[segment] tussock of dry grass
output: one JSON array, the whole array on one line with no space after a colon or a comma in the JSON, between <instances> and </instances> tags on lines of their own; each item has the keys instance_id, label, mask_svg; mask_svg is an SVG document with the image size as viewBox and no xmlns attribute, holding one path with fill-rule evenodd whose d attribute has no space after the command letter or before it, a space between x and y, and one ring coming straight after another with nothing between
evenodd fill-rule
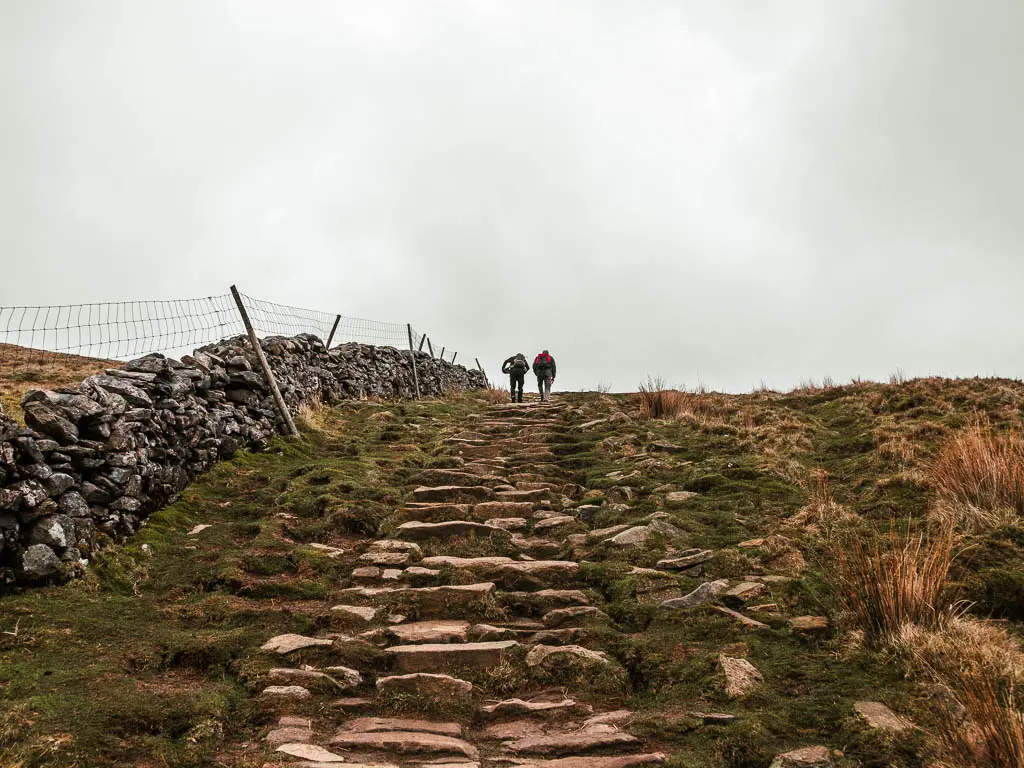
<instances>
[{"instance_id":1,"label":"tussock of dry grass","mask_svg":"<svg viewBox=\"0 0 1024 768\"><path fill-rule=\"evenodd\" d=\"M909 663L944 687L954 701L941 708L937 733L938 747L946 764L960 768L1006 768L1024 765L1024 715L1021 711L1017 690L1024 679L1024 648L998 625L957 616L937 631L911 625L903 626L892 642Z\"/></svg>"},{"instance_id":2,"label":"tussock of dry grass","mask_svg":"<svg viewBox=\"0 0 1024 768\"><path fill-rule=\"evenodd\" d=\"M510 402L510 393L508 389L504 387L498 387L490 385L481 391L482 396L487 403L494 404L502 404Z\"/></svg>"},{"instance_id":3,"label":"tussock of dry grass","mask_svg":"<svg viewBox=\"0 0 1024 768\"><path fill-rule=\"evenodd\" d=\"M640 384L638 388L638 399L641 413L645 418L659 419L678 418L685 411L686 395L682 390L666 388L663 380L649 378L647 384Z\"/></svg>"},{"instance_id":4,"label":"tussock of dry grass","mask_svg":"<svg viewBox=\"0 0 1024 768\"><path fill-rule=\"evenodd\" d=\"M977 425L948 438L931 468L931 479L937 495L934 511L935 517L971 528L987 527L1015 519L1024 513L1024 437L1017 431L998 433L983 425Z\"/></svg>"},{"instance_id":5,"label":"tussock of dry grass","mask_svg":"<svg viewBox=\"0 0 1024 768\"><path fill-rule=\"evenodd\" d=\"M823 535L827 540L831 539L837 525L852 519L853 515L842 505L836 502L832 492L827 471L819 469L811 473L809 504L788 521L792 524L804 526Z\"/></svg>"},{"instance_id":6,"label":"tussock of dry grass","mask_svg":"<svg viewBox=\"0 0 1024 768\"><path fill-rule=\"evenodd\" d=\"M877 535L866 539L855 532L837 538L830 549L835 562L831 573L839 597L853 617L869 645L876 645L899 633L904 626L914 624L927 628L939 628L956 613L955 603L949 594L948 575L955 556L956 537L951 526L940 526L927 535L903 537L893 527L887 536Z\"/></svg>"}]
</instances>

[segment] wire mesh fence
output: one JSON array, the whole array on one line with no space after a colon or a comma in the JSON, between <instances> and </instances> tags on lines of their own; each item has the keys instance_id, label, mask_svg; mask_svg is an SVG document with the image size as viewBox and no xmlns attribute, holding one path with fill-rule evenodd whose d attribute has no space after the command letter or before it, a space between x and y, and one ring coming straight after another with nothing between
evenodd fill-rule
<instances>
[{"instance_id":1,"label":"wire mesh fence","mask_svg":"<svg viewBox=\"0 0 1024 768\"><path fill-rule=\"evenodd\" d=\"M72 356L107 361L127 360L152 353L178 357L204 345L246 332L232 295L226 293L207 297L175 300L119 302L39 306L0 306L0 365L28 360L45 362ZM314 334L333 345L351 342L408 349L411 335L412 347L438 356L444 349L444 359L451 361L456 354L454 350L438 346L424 334L403 323L386 322L345 316L340 314L282 304L241 294L241 298L255 330L260 336Z\"/></svg>"}]
</instances>

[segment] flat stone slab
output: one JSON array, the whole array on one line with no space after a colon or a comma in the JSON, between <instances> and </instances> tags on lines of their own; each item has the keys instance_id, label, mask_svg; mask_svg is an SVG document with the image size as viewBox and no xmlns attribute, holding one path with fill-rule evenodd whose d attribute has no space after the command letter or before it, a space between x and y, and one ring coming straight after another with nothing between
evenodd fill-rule
<instances>
[{"instance_id":1,"label":"flat stone slab","mask_svg":"<svg viewBox=\"0 0 1024 768\"><path fill-rule=\"evenodd\" d=\"M371 551L359 556L358 561L383 566L404 566L410 561L411 557L409 552L399 552ZM431 525L427 523L410 522L402 525L414 526ZM401 531L402 526L398 527Z\"/></svg>"},{"instance_id":2,"label":"flat stone slab","mask_svg":"<svg viewBox=\"0 0 1024 768\"><path fill-rule=\"evenodd\" d=\"M286 743L277 747L276 751L294 757L326 764L339 764L345 762L345 758L318 746L305 743Z\"/></svg>"},{"instance_id":3,"label":"flat stone slab","mask_svg":"<svg viewBox=\"0 0 1024 768\"><path fill-rule=\"evenodd\" d=\"M484 668L499 664L503 653L520 645L515 641L498 641L492 642L414 645L395 646L385 650L394 660L397 669L404 672L422 672L436 670L447 665L477 668Z\"/></svg>"},{"instance_id":4,"label":"flat stone slab","mask_svg":"<svg viewBox=\"0 0 1024 768\"><path fill-rule=\"evenodd\" d=\"M472 504L434 503L410 503L398 509L396 514L407 520L429 521L442 516L464 519L470 516Z\"/></svg>"},{"instance_id":5,"label":"flat stone slab","mask_svg":"<svg viewBox=\"0 0 1024 768\"><path fill-rule=\"evenodd\" d=\"M333 640L322 638L313 638L295 634L284 634L272 638L265 643L261 648L261 650L274 652L282 654L286 654L309 647L329 647L333 645Z\"/></svg>"},{"instance_id":6,"label":"flat stone slab","mask_svg":"<svg viewBox=\"0 0 1024 768\"><path fill-rule=\"evenodd\" d=\"M495 591L494 582L483 582L478 584L464 585L451 585L432 587L361 587L347 588L344 592L368 598L397 596L411 598L423 610L437 610L454 601L478 600L485 599Z\"/></svg>"},{"instance_id":7,"label":"flat stone slab","mask_svg":"<svg viewBox=\"0 0 1024 768\"><path fill-rule=\"evenodd\" d=\"M534 507L533 503L529 502L491 501L476 504L472 509L473 516L478 519L490 519L496 517L527 517L532 514Z\"/></svg>"},{"instance_id":8,"label":"flat stone slab","mask_svg":"<svg viewBox=\"0 0 1024 768\"><path fill-rule=\"evenodd\" d=\"M557 733L523 738L504 745L505 750L514 753L540 755L557 755L571 753L576 754L620 745L636 743L637 739L629 734L619 731L604 733L582 731L584 732Z\"/></svg>"},{"instance_id":9,"label":"flat stone slab","mask_svg":"<svg viewBox=\"0 0 1024 768\"><path fill-rule=\"evenodd\" d=\"M534 502L547 500L551 498L551 492L545 489L538 489L536 490L525 490L501 491L496 493L497 500L511 502Z\"/></svg>"},{"instance_id":10,"label":"flat stone slab","mask_svg":"<svg viewBox=\"0 0 1024 768\"><path fill-rule=\"evenodd\" d=\"M491 557L465 558L449 556L425 557L422 562L423 566L438 568L447 566L461 570L468 570L487 578L496 578L522 576L530 576L538 578L555 578L575 575L579 570L579 564L573 561L535 560L518 561L507 557Z\"/></svg>"},{"instance_id":11,"label":"flat stone slab","mask_svg":"<svg viewBox=\"0 0 1024 768\"><path fill-rule=\"evenodd\" d=\"M481 707L483 713L496 716L509 716L539 714L561 711L571 711L578 707L577 700L566 698L560 701L550 702L530 702L519 699L512 699L504 700L495 704Z\"/></svg>"},{"instance_id":12,"label":"flat stone slab","mask_svg":"<svg viewBox=\"0 0 1024 768\"><path fill-rule=\"evenodd\" d=\"M455 486L462 487L477 486L489 482L506 483L505 479L495 475L484 475L452 469L424 469L411 478L411 483L418 483L420 487L436 487Z\"/></svg>"},{"instance_id":13,"label":"flat stone slab","mask_svg":"<svg viewBox=\"0 0 1024 768\"><path fill-rule=\"evenodd\" d=\"M543 624L550 629L558 628L569 624L602 620L607 618L607 614L592 606L580 606L576 607L561 608L550 611L542 617Z\"/></svg>"},{"instance_id":14,"label":"flat stone slab","mask_svg":"<svg viewBox=\"0 0 1024 768\"><path fill-rule=\"evenodd\" d=\"M449 620L436 620L394 625L384 630L389 634L395 637L404 644L439 643L462 643L466 641L470 625L467 621Z\"/></svg>"},{"instance_id":15,"label":"flat stone slab","mask_svg":"<svg viewBox=\"0 0 1024 768\"><path fill-rule=\"evenodd\" d=\"M745 626L754 629L770 629L770 626L723 606L712 606L713 609L719 612L731 617Z\"/></svg>"},{"instance_id":16,"label":"flat stone slab","mask_svg":"<svg viewBox=\"0 0 1024 768\"><path fill-rule=\"evenodd\" d=\"M455 737L462 737L462 727L456 723L440 722L416 719L364 717L352 720L344 725L343 731L364 733L379 732L414 732L427 733Z\"/></svg>"},{"instance_id":17,"label":"flat stone slab","mask_svg":"<svg viewBox=\"0 0 1024 768\"><path fill-rule=\"evenodd\" d=\"M261 693L261 697L268 699L293 700L304 700L310 698L312 694L308 689L300 686L267 686Z\"/></svg>"},{"instance_id":18,"label":"flat stone slab","mask_svg":"<svg viewBox=\"0 0 1024 768\"><path fill-rule=\"evenodd\" d=\"M496 498L494 491L486 486L451 486L423 487L416 488L413 492L414 500L425 502L471 503L492 500Z\"/></svg>"},{"instance_id":19,"label":"flat stone slab","mask_svg":"<svg viewBox=\"0 0 1024 768\"><path fill-rule=\"evenodd\" d=\"M308 669L275 668L268 671L268 677L273 680L282 681L312 681L323 680L327 682L334 682L333 678L324 672Z\"/></svg>"},{"instance_id":20,"label":"flat stone slab","mask_svg":"<svg viewBox=\"0 0 1024 768\"><path fill-rule=\"evenodd\" d=\"M319 543L310 543L308 546L312 549L333 559L337 558L345 553L343 549Z\"/></svg>"},{"instance_id":21,"label":"flat stone slab","mask_svg":"<svg viewBox=\"0 0 1024 768\"><path fill-rule=\"evenodd\" d=\"M499 517L497 518L491 518L486 521L485 525L494 529L509 531L519 531L528 528L528 522L526 518L516 517L509 518Z\"/></svg>"},{"instance_id":22,"label":"flat stone slab","mask_svg":"<svg viewBox=\"0 0 1024 768\"><path fill-rule=\"evenodd\" d=\"M712 559L714 555L713 550L689 550L668 556L657 563L655 567L673 570L683 570L708 561Z\"/></svg>"},{"instance_id":23,"label":"flat stone slab","mask_svg":"<svg viewBox=\"0 0 1024 768\"><path fill-rule=\"evenodd\" d=\"M742 606L750 601L759 597L767 591L767 587L763 582L742 582L724 592L721 596L722 600L728 604L738 606Z\"/></svg>"},{"instance_id":24,"label":"flat stone slab","mask_svg":"<svg viewBox=\"0 0 1024 768\"><path fill-rule=\"evenodd\" d=\"M295 727L281 727L272 730L265 736L264 741L272 745L280 745L290 743L307 743L313 738L313 732L309 728Z\"/></svg>"},{"instance_id":25,"label":"flat stone slab","mask_svg":"<svg viewBox=\"0 0 1024 768\"><path fill-rule=\"evenodd\" d=\"M861 715L871 728L898 732L909 728L910 724L885 705L879 702L860 701L854 703L854 710Z\"/></svg>"},{"instance_id":26,"label":"flat stone slab","mask_svg":"<svg viewBox=\"0 0 1024 768\"><path fill-rule=\"evenodd\" d=\"M472 693L473 689L472 683L446 674L426 673L412 673L410 674L378 678L376 685L378 692L383 693L415 695L425 696L435 700L442 699L458 699Z\"/></svg>"},{"instance_id":27,"label":"flat stone slab","mask_svg":"<svg viewBox=\"0 0 1024 768\"><path fill-rule=\"evenodd\" d=\"M701 720L703 723L711 725L724 725L732 723L738 720L738 716L727 713L712 713L695 711L688 713L691 717Z\"/></svg>"},{"instance_id":28,"label":"flat stone slab","mask_svg":"<svg viewBox=\"0 0 1024 768\"><path fill-rule=\"evenodd\" d=\"M475 747L467 742L454 737L420 732L390 732L370 733L340 732L331 739L330 743L339 747L405 754L460 754L473 760L479 759L479 752Z\"/></svg>"},{"instance_id":29,"label":"flat stone slab","mask_svg":"<svg viewBox=\"0 0 1024 768\"><path fill-rule=\"evenodd\" d=\"M659 608L665 610L688 610L715 599L721 593L728 588L729 582L724 579L703 583L691 592L683 597L666 600L659 604Z\"/></svg>"},{"instance_id":30,"label":"flat stone slab","mask_svg":"<svg viewBox=\"0 0 1024 768\"><path fill-rule=\"evenodd\" d=\"M331 608L331 610L345 616L354 617L366 622L372 621L376 617L377 609L370 607L342 605L336 605Z\"/></svg>"},{"instance_id":31,"label":"flat stone slab","mask_svg":"<svg viewBox=\"0 0 1024 768\"><path fill-rule=\"evenodd\" d=\"M607 666L611 663L605 653L588 649L577 645L564 645L560 646L542 645L536 645L528 653L526 661L528 667L550 670L556 669L574 664L597 667Z\"/></svg>"},{"instance_id":32,"label":"flat stone slab","mask_svg":"<svg viewBox=\"0 0 1024 768\"><path fill-rule=\"evenodd\" d=\"M831 754L827 747L818 745L804 748L778 755L771 764L770 768L823 768L834 765Z\"/></svg>"},{"instance_id":33,"label":"flat stone slab","mask_svg":"<svg viewBox=\"0 0 1024 768\"><path fill-rule=\"evenodd\" d=\"M473 533L486 538L494 531L493 527L477 522L460 520L434 523L415 521L405 522L397 527L397 535L407 539L420 541L435 538L446 538ZM427 558L423 561L425 566L429 567L425 561L433 558Z\"/></svg>"},{"instance_id":34,"label":"flat stone slab","mask_svg":"<svg viewBox=\"0 0 1024 768\"><path fill-rule=\"evenodd\" d=\"M719 656L719 662L725 676L725 692L731 698L738 698L748 694L764 681L763 675L747 659L730 657L723 655Z\"/></svg>"},{"instance_id":35,"label":"flat stone slab","mask_svg":"<svg viewBox=\"0 0 1024 768\"><path fill-rule=\"evenodd\" d=\"M823 633L829 631L829 623L827 617L821 616L800 616L790 619L789 624L790 628L795 632L803 634L808 634Z\"/></svg>"}]
</instances>

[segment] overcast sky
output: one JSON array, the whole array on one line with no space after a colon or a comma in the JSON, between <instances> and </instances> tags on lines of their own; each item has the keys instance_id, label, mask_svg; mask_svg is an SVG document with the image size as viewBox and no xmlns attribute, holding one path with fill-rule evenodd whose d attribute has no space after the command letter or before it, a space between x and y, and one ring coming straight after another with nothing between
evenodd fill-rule
<instances>
[{"instance_id":1,"label":"overcast sky","mask_svg":"<svg viewBox=\"0 0 1024 768\"><path fill-rule=\"evenodd\" d=\"M762 382L782 388L809 378L885 378L891 373L1024 376L1024 8L1022 0L622 0L618 2L543 0L373 0L0 0L0 305L209 296L236 282L247 294L296 305L413 324L494 371L508 354L549 348L561 367L557 387L632 389L650 373L676 384L745 391Z\"/></svg>"}]
</instances>

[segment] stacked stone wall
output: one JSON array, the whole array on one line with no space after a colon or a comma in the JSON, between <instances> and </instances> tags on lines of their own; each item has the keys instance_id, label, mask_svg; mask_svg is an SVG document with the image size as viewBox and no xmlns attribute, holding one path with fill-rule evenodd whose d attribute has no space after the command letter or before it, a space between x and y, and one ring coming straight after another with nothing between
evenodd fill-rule
<instances>
[{"instance_id":1,"label":"stacked stone wall","mask_svg":"<svg viewBox=\"0 0 1024 768\"><path fill-rule=\"evenodd\" d=\"M79 570L104 544L129 538L153 511L175 500L186 486L218 460L230 458L239 450L260 451L279 430L279 419L253 350L244 336L209 345L178 361L152 354L85 380L75 389L31 390L21 400L27 428L0 413L0 586L65 578ZM290 338L268 337L260 342L289 408L366 397L389 399L411 398L415 392L410 351L350 343L327 350L319 337L302 335ZM486 386L482 373L416 353L420 390L425 397Z\"/></svg>"}]
</instances>

